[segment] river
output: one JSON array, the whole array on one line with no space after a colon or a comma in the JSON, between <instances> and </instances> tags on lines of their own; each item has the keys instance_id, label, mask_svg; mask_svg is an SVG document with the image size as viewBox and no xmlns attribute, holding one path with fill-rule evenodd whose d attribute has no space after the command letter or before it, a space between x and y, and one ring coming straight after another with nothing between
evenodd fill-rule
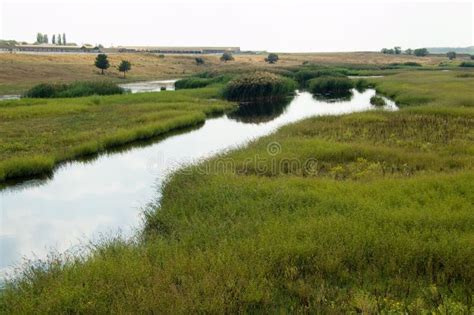
<instances>
[{"instance_id":1,"label":"river","mask_svg":"<svg viewBox=\"0 0 474 315\"><path fill-rule=\"evenodd\" d=\"M7 186L0 190L0 250L0 276L7 276L24 259L44 259L50 251L62 252L82 247L88 241L94 242L104 237L119 233L126 237L132 235L141 225L141 215L143 207L152 201L159 201L160 195L159 187L167 176L176 169L245 144L249 141L269 134L282 126L308 117L322 115L337 115L374 109L369 100L376 93L371 88L361 93L354 90L351 99L333 102L315 99L308 92L299 92L290 103L277 106L270 111L262 110L255 112L244 110L214 118L208 119L202 126L172 134L166 137L130 146L118 151L108 152L88 161L72 161L59 165L50 178L31 180ZM388 100L384 110L397 110L396 104Z\"/></svg>"}]
</instances>

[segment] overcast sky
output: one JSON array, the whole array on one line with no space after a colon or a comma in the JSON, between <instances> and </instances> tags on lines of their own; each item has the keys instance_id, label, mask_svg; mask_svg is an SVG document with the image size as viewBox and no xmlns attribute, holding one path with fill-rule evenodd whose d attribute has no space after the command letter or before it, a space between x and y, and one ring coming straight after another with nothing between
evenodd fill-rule
<instances>
[{"instance_id":1,"label":"overcast sky","mask_svg":"<svg viewBox=\"0 0 474 315\"><path fill-rule=\"evenodd\" d=\"M47 33L51 37L52 33L65 32L70 42L112 45L213 46L239 46L245 50L264 50L280 52L313 51L351 51L374 50L397 45L407 48L442 46L473 46L474 13L473 1L450 2L406 1L348 2L296 0L287 1L267 0L179 0L175 1L163 0L0 0L0 38L33 42L37 32Z\"/></svg>"}]
</instances>

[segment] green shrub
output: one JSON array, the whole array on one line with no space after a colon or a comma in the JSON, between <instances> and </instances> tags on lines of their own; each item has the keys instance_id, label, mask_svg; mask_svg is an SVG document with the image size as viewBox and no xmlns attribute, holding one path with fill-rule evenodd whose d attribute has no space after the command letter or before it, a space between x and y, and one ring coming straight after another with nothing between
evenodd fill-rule
<instances>
[{"instance_id":1,"label":"green shrub","mask_svg":"<svg viewBox=\"0 0 474 315\"><path fill-rule=\"evenodd\" d=\"M212 84L229 82L228 81L233 77L229 75L220 75L216 76L208 72L204 72L194 76L182 79L175 82L175 89L189 89L200 88L208 86Z\"/></svg>"},{"instance_id":2,"label":"green shrub","mask_svg":"<svg viewBox=\"0 0 474 315\"><path fill-rule=\"evenodd\" d=\"M247 101L263 99L281 98L292 94L297 87L296 83L292 80L269 72L256 72L254 73L245 74L229 82L224 89L223 95L226 99L236 101Z\"/></svg>"},{"instance_id":3,"label":"green shrub","mask_svg":"<svg viewBox=\"0 0 474 315\"><path fill-rule=\"evenodd\" d=\"M458 66L463 67L474 67L474 62L463 62Z\"/></svg>"},{"instance_id":4,"label":"green shrub","mask_svg":"<svg viewBox=\"0 0 474 315\"><path fill-rule=\"evenodd\" d=\"M386 104L385 100L382 97L375 95L371 97L370 102L372 105L377 106L385 106Z\"/></svg>"},{"instance_id":5,"label":"green shrub","mask_svg":"<svg viewBox=\"0 0 474 315\"><path fill-rule=\"evenodd\" d=\"M323 77L319 78L316 78L309 81L308 84L309 89L313 94L328 95L332 96L338 95L342 95L350 93L350 89L353 88L353 82L349 79L345 77Z\"/></svg>"},{"instance_id":6,"label":"green shrub","mask_svg":"<svg viewBox=\"0 0 474 315\"><path fill-rule=\"evenodd\" d=\"M372 87L372 86L367 80L363 79L357 79L359 80L355 81L354 87L355 87L357 91L362 92L366 90L368 88Z\"/></svg>"},{"instance_id":7,"label":"green shrub","mask_svg":"<svg viewBox=\"0 0 474 315\"><path fill-rule=\"evenodd\" d=\"M315 78L327 76L336 77L344 77L345 75L339 70L334 70L326 69L324 70L301 70L296 72L294 76L296 81L299 83L300 87L305 88L308 86L308 81Z\"/></svg>"},{"instance_id":8,"label":"green shrub","mask_svg":"<svg viewBox=\"0 0 474 315\"><path fill-rule=\"evenodd\" d=\"M24 97L35 98L63 98L80 97L94 95L111 95L124 93L124 90L114 83L104 81L100 82L76 82L69 84L55 84L43 83L35 86L25 93Z\"/></svg>"}]
</instances>

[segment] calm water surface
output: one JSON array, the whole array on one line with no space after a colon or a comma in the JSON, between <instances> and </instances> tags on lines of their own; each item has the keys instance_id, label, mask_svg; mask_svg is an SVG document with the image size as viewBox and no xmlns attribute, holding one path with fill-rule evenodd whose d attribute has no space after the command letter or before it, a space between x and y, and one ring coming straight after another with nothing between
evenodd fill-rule
<instances>
[{"instance_id":1,"label":"calm water surface","mask_svg":"<svg viewBox=\"0 0 474 315\"><path fill-rule=\"evenodd\" d=\"M120 152L102 154L92 161L86 162L73 161L63 164L57 168L50 179L33 180L9 186L0 191L0 275L5 276L24 258L30 259L43 258L52 250L63 252L87 241L94 240L104 235L112 235L119 232L126 236L132 235L141 223L141 211L148 202L159 200L160 196L158 188L165 178L175 169L236 147L272 132L280 126L312 116L342 114L373 109L369 101L376 91L370 90L360 93L354 90L351 100L335 102L320 101L313 98L311 94L304 92L299 93L289 104L278 106L274 110L252 113L244 110L217 118L209 119L200 127L170 136L164 139L146 144L129 148ZM385 110L396 110L397 106L389 100Z\"/></svg>"}]
</instances>

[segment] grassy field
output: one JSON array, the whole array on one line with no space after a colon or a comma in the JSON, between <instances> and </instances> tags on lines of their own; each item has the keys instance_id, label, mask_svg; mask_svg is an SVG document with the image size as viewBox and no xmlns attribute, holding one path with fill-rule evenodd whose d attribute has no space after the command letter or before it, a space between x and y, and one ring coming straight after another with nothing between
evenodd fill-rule
<instances>
[{"instance_id":1,"label":"grassy field","mask_svg":"<svg viewBox=\"0 0 474 315\"><path fill-rule=\"evenodd\" d=\"M144 231L134 240L113 239L96 246L88 257L54 257L48 262L25 268L21 276L8 283L0 296L0 311L8 313L226 313L249 312L261 313L290 312L339 314L358 313L469 314L473 312L474 264L474 170L474 78L463 72L412 71L376 80L380 92L395 97L403 106L399 112L374 111L335 117L312 118L286 127L243 148L182 171L172 177L164 189L161 205L147 209Z\"/></svg>"},{"instance_id":2,"label":"grassy field","mask_svg":"<svg viewBox=\"0 0 474 315\"><path fill-rule=\"evenodd\" d=\"M0 101L0 181L17 177L37 175L50 171L59 162L85 155L96 153L111 147L142 139L150 138L174 129L199 124L205 120L206 115L223 111L231 107L230 103L213 99L219 93L215 87L201 90L119 95L61 99L24 99L17 101Z\"/></svg>"},{"instance_id":3,"label":"grassy field","mask_svg":"<svg viewBox=\"0 0 474 315\"><path fill-rule=\"evenodd\" d=\"M305 62L331 64L369 64L376 65L393 63L416 62L426 65L436 65L449 59L442 57L423 57L386 55L378 53L320 53L316 54L280 54L280 60L277 64L269 65L264 61L265 55L235 55L235 61L224 63L220 61L218 55L209 55L201 56L205 61L205 65L197 66L195 62L195 56L185 55L166 55L163 59L155 54L109 54L111 67L107 72L106 78L116 82L124 82L157 79L179 78L202 71L233 71L253 68L262 69L277 69L297 66ZM104 78L94 66L95 54L84 54L68 55L10 54L0 53L0 95L21 93L32 86L39 83L68 82L79 80L100 80ZM129 60L132 64L132 70L127 75L124 80L116 68L121 60Z\"/></svg>"}]
</instances>

